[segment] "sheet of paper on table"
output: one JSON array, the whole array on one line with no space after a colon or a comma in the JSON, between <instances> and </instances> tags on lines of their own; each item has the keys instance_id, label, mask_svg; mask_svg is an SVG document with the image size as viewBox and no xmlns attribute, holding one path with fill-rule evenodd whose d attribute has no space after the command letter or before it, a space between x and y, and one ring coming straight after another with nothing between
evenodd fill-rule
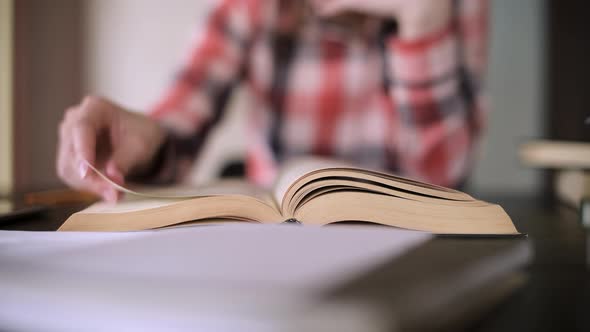
<instances>
[{"instance_id":1,"label":"sheet of paper on table","mask_svg":"<svg viewBox=\"0 0 590 332\"><path fill-rule=\"evenodd\" d=\"M97 326L96 330L125 327L154 329L175 326L179 328L215 326L215 330L274 330L310 307L315 297L330 288L352 279L383 263L387 262L430 239L430 234L383 227L348 226L316 227L253 225L187 227L147 232L106 233L0 232L0 317L0 328L75 330L80 327ZM366 330L371 330L366 321L371 321L360 305L349 308L321 308L326 312L339 311L339 320L330 319L325 322L318 311L311 315L313 323L330 324L331 328L349 330L362 326ZM297 317L300 324L306 323Z\"/></svg>"}]
</instances>

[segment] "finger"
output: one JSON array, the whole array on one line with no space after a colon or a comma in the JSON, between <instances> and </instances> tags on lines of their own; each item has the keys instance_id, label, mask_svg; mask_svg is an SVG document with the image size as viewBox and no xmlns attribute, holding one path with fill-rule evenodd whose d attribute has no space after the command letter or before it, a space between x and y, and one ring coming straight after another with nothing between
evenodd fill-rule
<instances>
[{"instance_id":1,"label":"finger","mask_svg":"<svg viewBox=\"0 0 590 332\"><path fill-rule=\"evenodd\" d=\"M65 124L61 130L62 131L58 149L57 168L58 174L62 180L71 186L77 187L81 187L85 178L93 178L92 173L89 173L88 168L88 163L85 161L80 161L76 154L72 135L70 134L71 130L71 125Z\"/></svg>"},{"instance_id":2,"label":"finger","mask_svg":"<svg viewBox=\"0 0 590 332\"><path fill-rule=\"evenodd\" d=\"M97 188L101 191L100 194L105 201L109 202L114 203L118 201L123 197L123 193L122 193L114 186L108 181L100 176L96 176L98 181ZM106 164L103 170L106 174L109 180L119 185L124 185L124 178L123 174L117 168L113 160L111 158Z\"/></svg>"},{"instance_id":3,"label":"finger","mask_svg":"<svg viewBox=\"0 0 590 332\"><path fill-rule=\"evenodd\" d=\"M73 161L77 164L78 171L81 178L85 178L89 172L88 163L94 165L96 157L96 139L97 133L94 127L83 122L79 122L72 128L72 136L74 152L74 157Z\"/></svg>"},{"instance_id":4,"label":"finger","mask_svg":"<svg viewBox=\"0 0 590 332\"><path fill-rule=\"evenodd\" d=\"M124 175L118 167L113 159L110 159L106 164L106 174L111 180L120 185L123 185L125 181L124 180Z\"/></svg>"},{"instance_id":5,"label":"finger","mask_svg":"<svg viewBox=\"0 0 590 332\"><path fill-rule=\"evenodd\" d=\"M115 203L121 199L122 195L119 191L112 187L108 188L107 188L103 191L101 196L102 196L105 201L111 203Z\"/></svg>"},{"instance_id":6,"label":"finger","mask_svg":"<svg viewBox=\"0 0 590 332\"><path fill-rule=\"evenodd\" d=\"M66 134L66 130L63 124L60 129L60 136L62 136L58 144L57 150L56 167L57 173L61 180L70 185L72 183L77 179L77 175L71 172L72 167L73 148L71 142L70 136Z\"/></svg>"},{"instance_id":7,"label":"finger","mask_svg":"<svg viewBox=\"0 0 590 332\"><path fill-rule=\"evenodd\" d=\"M111 202L115 202L117 199L117 191L112 184L106 181L100 177L95 175L96 176L88 176L83 179L78 180L78 182L73 185L73 187L80 190L89 191L98 195L102 197L106 201Z\"/></svg>"},{"instance_id":8,"label":"finger","mask_svg":"<svg viewBox=\"0 0 590 332\"><path fill-rule=\"evenodd\" d=\"M112 143L112 153L106 163L105 167L107 175L114 179L121 179L120 183L123 183L124 176L128 173L132 165L136 162L136 158L133 153L131 153L122 147L130 145L129 137L126 137L122 131L120 119L116 118L111 121L110 134L110 139ZM122 139L128 139L125 145Z\"/></svg>"},{"instance_id":9,"label":"finger","mask_svg":"<svg viewBox=\"0 0 590 332\"><path fill-rule=\"evenodd\" d=\"M60 145L58 152L58 172L62 180L71 187L81 190L92 192L100 196L104 197L104 194L107 190L112 188L112 185L97 176L94 172L90 172L87 176L83 178L79 176L75 164L71 161L75 159L74 148L70 142L66 141Z\"/></svg>"},{"instance_id":10,"label":"finger","mask_svg":"<svg viewBox=\"0 0 590 332\"><path fill-rule=\"evenodd\" d=\"M116 165L115 161L112 159L106 162L105 171L109 179L117 184L122 186L125 184L124 175ZM111 185L109 189L105 190L103 193L103 198L108 202L116 202L122 199L125 194L121 192L116 188Z\"/></svg>"},{"instance_id":11,"label":"finger","mask_svg":"<svg viewBox=\"0 0 590 332\"><path fill-rule=\"evenodd\" d=\"M97 143L98 135L105 129L110 130L112 110L110 104L100 98L89 96L85 97L79 108L79 116L75 122L73 128L74 147L80 159L86 161L96 167L97 151ZM81 163L80 170L86 169Z\"/></svg>"}]
</instances>

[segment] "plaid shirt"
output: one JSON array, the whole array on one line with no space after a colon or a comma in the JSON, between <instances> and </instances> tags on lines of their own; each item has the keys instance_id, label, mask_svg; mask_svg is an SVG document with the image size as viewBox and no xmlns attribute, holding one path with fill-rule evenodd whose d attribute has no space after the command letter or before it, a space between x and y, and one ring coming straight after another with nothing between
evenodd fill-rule
<instances>
[{"instance_id":1,"label":"plaid shirt","mask_svg":"<svg viewBox=\"0 0 590 332\"><path fill-rule=\"evenodd\" d=\"M426 182L452 187L464 181L472 165L476 144L485 120L481 89L485 57L487 18L487 2L477 0L455 1L451 22L442 30L420 40L402 40L397 37L393 23L379 22L379 29L362 29L355 33L310 14L293 23L292 15L279 0L223 0L213 10L204 29L199 30L194 39L194 47L164 98L152 110L151 115L170 129L172 134L162 150L158 169L159 179L180 180L187 173L207 134L222 115L227 98L236 83L245 82L255 101L248 118L247 139L246 176L255 183L267 185L273 181L279 163L287 158L303 154L330 156L354 162L367 167L383 169Z\"/></svg>"}]
</instances>

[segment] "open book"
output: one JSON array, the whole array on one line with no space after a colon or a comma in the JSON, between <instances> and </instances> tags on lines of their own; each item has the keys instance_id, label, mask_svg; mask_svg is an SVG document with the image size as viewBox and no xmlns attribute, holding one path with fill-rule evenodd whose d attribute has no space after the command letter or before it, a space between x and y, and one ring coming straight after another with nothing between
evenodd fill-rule
<instances>
[{"instance_id":1,"label":"open book","mask_svg":"<svg viewBox=\"0 0 590 332\"><path fill-rule=\"evenodd\" d=\"M230 220L235 221L268 223L295 222L307 225L324 225L342 222L365 222L443 234L519 234L510 218L500 206L478 200L462 192L380 172L352 167L331 161L315 159L306 159L287 163L280 173L272 190L267 191L243 182L231 181L203 187L186 189L178 188L142 189L131 190L111 183L127 193L125 200L116 204L98 203L73 215L60 227L59 231L131 231L183 225L190 223L204 224ZM106 176L95 170L101 176L111 182Z\"/></svg>"}]
</instances>

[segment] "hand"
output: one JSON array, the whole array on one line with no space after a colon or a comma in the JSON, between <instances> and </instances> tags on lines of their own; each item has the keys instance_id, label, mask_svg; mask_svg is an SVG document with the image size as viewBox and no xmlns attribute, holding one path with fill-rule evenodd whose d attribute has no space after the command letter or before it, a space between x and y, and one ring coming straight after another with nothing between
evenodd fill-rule
<instances>
[{"instance_id":1,"label":"hand","mask_svg":"<svg viewBox=\"0 0 590 332\"><path fill-rule=\"evenodd\" d=\"M89 169L88 163L105 172L113 181L123 184L125 175L132 171L148 167L165 138L165 131L154 121L141 114L129 112L105 99L90 96L83 99L81 104L67 109L59 129L59 135L57 165L57 173L64 182L73 188L90 191L99 195L108 201L117 201L121 194L109 184Z\"/></svg>"},{"instance_id":2,"label":"hand","mask_svg":"<svg viewBox=\"0 0 590 332\"><path fill-rule=\"evenodd\" d=\"M399 34L400 38L408 40L423 38L442 29L448 24L451 13L451 0L311 0L312 6L321 16L334 16L351 12L356 12L368 15L380 17L391 17L397 19L399 26Z\"/></svg>"}]
</instances>

